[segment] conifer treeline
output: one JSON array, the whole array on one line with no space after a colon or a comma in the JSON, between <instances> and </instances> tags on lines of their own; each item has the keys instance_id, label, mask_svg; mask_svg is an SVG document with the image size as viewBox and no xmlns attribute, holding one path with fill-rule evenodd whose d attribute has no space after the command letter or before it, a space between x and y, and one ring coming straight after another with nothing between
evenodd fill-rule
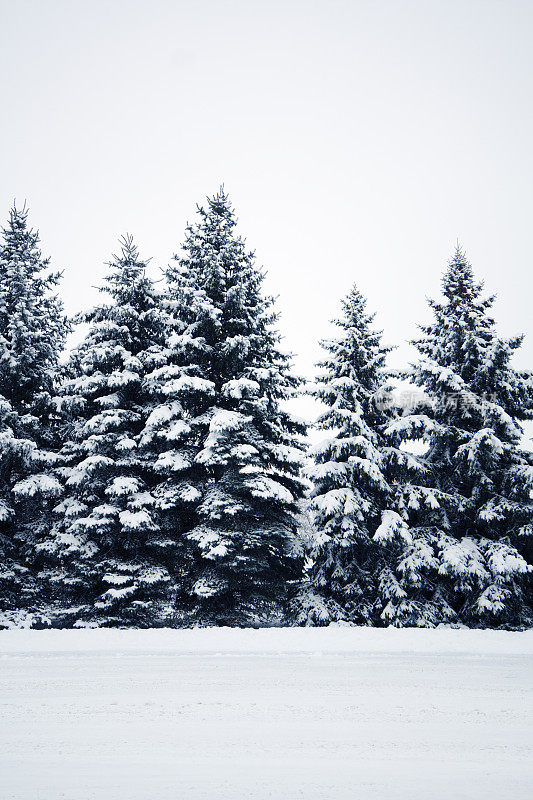
<instances>
[{"instance_id":1,"label":"conifer treeline","mask_svg":"<svg viewBox=\"0 0 533 800\"><path fill-rule=\"evenodd\" d=\"M323 625L340 620L369 625L426 626L455 622L475 627L526 627L532 623L533 502L533 455L521 447L523 421L533 418L532 374L512 369L511 358L523 339L501 340L489 312L494 298L487 298L459 247L443 275L443 300L431 303L435 322L420 329L419 360L404 373L420 390L410 407L396 404L384 346L356 286L343 301L337 337L321 343L325 354L312 390L324 407L317 423L326 438L308 451L305 427L288 412L285 400L302 390L280 345L274 301L262 292L263 275L236 230L236 220L228 197L222 190L202 207L160 284L154 285L131 237L125 237L109 265L102 304L78 317L89 326L84 341L59 363L70 326L56 292L59 279L40 252L38 235L28 226L28 210L13 208L0 245L0 626L59 626Z\"/></svg>"}]
</instances>

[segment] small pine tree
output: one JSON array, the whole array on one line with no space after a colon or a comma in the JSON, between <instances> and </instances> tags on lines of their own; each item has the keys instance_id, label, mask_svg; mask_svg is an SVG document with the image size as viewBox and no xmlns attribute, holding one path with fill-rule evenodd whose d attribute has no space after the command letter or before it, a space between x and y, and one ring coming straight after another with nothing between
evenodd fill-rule
<instances>
[{"instance_id":1,"label":"small pine tree","mask_svg":"<svg viewBox=\"0 0 533 800\"><path fill-rule=\"evenodd\" d=\"M145 384L145 377L161 361L161 349L166 333L166 318L160 309L159 298L131 237L121 239L121 253L111 261L103 290L111 300L82 315L79 320L91 325L88 334L72 355L70 367L73 377L64 384L62 395L62 409L66 419L67 441L61 453L69 465L60 471L66 482L65 497L55 509L58 519L53 532L41 545L42 557L48 559L48 568L43 571L55 597L57 624L154 626L173 618L173 542L161 542L154 492L156 478L152 470L153 457L143 447L139 437L154 406L151 395Z\"/></svg>"},{"instance_id":2,"label":"small pine tree","mask_svg":"<svg viewBox=\"0 0 533 800\"><path fill-rule=\"evenodd\" d=\"M418 551L406 554L407 568L404 572L404 589L421 591L440 608L433 621L455 618L474 626L523 625L531 621L531 609L524 589L530 569L526 559L531 552L533 509L531 498L533 480L531 455L521 449L521 420L532 418L531 395L527 376L514 370L510 364L513 353L520 346L522 336L506 342L498 337L489 313L494 297L482 298L483 285L476 282L469 264L459 246L443 277L443 302L430 301L436 322L422 328L422 337L415 342L422 357L413 370L412 379L428 393L429 403L390 425L389 432L396 442L421 438L428 449L421 458L425 480L403 487L403 509L413 531Z\"/></svg>"},{"instance_id":3,"label":"small pine tree","mask_svg":"<svg viewBox=\"0 0 533 800\"><path fill-rule=\"evenodd\" d=\"M159 503L166 514L165 529L176 530L187 544L180 598L190 621L200 624L263 624L280 620L286 603L288 582L297 578L300 553L296 519L303 488L299 473L302 426L283 408L283 402L295 391L296 383L289 370L289 358L280 351L273 300L261 294L263 275L235 231L236 219L227 196L222 189L199 213L199 222L188 228L182 256L176 258L169 272L169 305L174 314L175 333L170 342L167 365L156 370L149 380L165 404L155 411L144 435L159 442L159 462L166 476L158 489Z\"/></svg>"},{"instance_id":4,"label":"small pine tree","mask_svg":"<svg viewBox=\"0 0 533 800\"><path fill-rule=\"evenodd\" d=\"M381 332L373 329L374 315L367 314L365 297L354 287L342 303L343 315L334 322L342 330L338 337L321 343L328 356L319 364L321 371L312 392L327 407L316 423L331 435L311 450L313 465L307 470L312 486L310 505L317 534L303 590L298 599L297 621L301 624L324 624L340 619L365 624L379 624L387 616L389 600L387 592L393 579L390 567L398 551L410 537L407 527L394 508L394 481L402 472L411 470L410 456L385 445L381 430L388 420L385 363L389 349L381 344Z\"/></svg>"},{"instance_id":5,"label":"small pine tree","mask_svg":"<svg viewBox=\"0 0 533 800\"><path fill-rule=\"evenodd\" d=\"M38 621L39 587L34 574L35 548L39 534L50 526L49 504L51 499L61 493L61 486L52 471L58 460L58 421L53 399L58 371L58 359L69 328L61 302L55 292L61 274L49 272L49 260L42 257L39 247L39 234L28 227L28 209L12 207L0 248L0 564L0 625L31 624Z\"/></svg>"}]
</instances>

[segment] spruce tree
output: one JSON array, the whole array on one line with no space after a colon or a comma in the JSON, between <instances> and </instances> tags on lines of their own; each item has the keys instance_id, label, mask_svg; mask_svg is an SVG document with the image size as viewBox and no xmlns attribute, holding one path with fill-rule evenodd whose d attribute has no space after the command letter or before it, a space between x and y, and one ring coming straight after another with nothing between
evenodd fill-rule
<instances>
[{"instance_id":1,"label":"spruce tree","mask_svg":"<svg viewBox=\"0 0 533 800\"><path fill-rule=\"evenodd\" d=\"M435 318L432 324L421 327L422 335L415 343L422 357L412 370L412 380L426 391L429 398L425 408L417 408L391 425L388 431L396 443L419 437L428 447L421 459L425 480L403 487L403 510L415 536L419 555L405 554L411 569L404 575L405 589L423 594L442 609L441 621L452 617L473 626L519 626L531 622L531 606L527 590L531 556L533 509L531 494L533 483L531 454L521 448L523 431L520 422L533 417L531 389L527 376L513 369L511 360L523 337L506 340L499 338L489 312L495 297L483 297L483 285L475 281L471 267L459 246L443 276L443 301L429 301Z\"/></svg>"},{"instance_id":2,"label":"spruce tree","mask_svg":"<svg viewBox=\"0 0 533 800\"><path fill-rule=\"evenodd\" d=\"M299 472L302 427L284 408L283 403L294 392L297 382L290 373L288 356L280 350L273 299L262 294L263 275L235 230L236 218L226 193L222 190L198 210L198 222L188 228L183 250L168 271L169 305L174 315L175 332L169 343L167 364L155 371L149 382L164 404L153 413L143 437L148 441L157 441L160 451L158 459L164 478L158 488L158 502L164 514L165 530L179 536L184 546L182 554L183 574L178 589L179 602L186 613L185 622L200 624L266 624L281 621L288 595L288 583L297 578L301 553L297 532L298 501L304 492Z\"/></svg>"},{"instance_id":3,"label":"spruce tree","mask_svg":"<svg viewBox=\"0 0 533 800\"><path fill-rule=\"evenodd\" d=\"M154 405L144 379L161 361L167 320L160 307L159 296L130 236L121 239L121 252L111 260L103 289L109 300L80 316L79 320L91 326L84 340L73 352L70 364L72 376L62 388L62 410L66 420L66 441L62 454L68 465L60 470L66 485L65 496L55 510L57 521L51 535L41 544L41 553L49 564L44 572L55 601L56 624L68 624L108 626L127 625L144 626L162 624L172 619L174 590L172 576L174 542L161 540L154 492L157 477L153 472L153 456L141 445L140 436Z\"/></svg>"},{"instance_id":4,"label":"spruce tree","mask_svg":"<svg viewBox=\"0 0 533 800\"><path fill-rule=\"evenodd\" d=\"M40 534L50 527L49 503L61 492L61 485L52 471L58 462L58 419L54 402L59 357L69 326L63 313L62 303L55 292L61 274L50 272L48 259L43 258L39 246L39 234L28 227L28 209L12 207L0 248L0 625L21 624L36 624L39 620L40 593L35 574L36 546Z\"/></svg>"},{"instance_id":5,"label":"spruce tree","mask_svg":"<svg viewBox=\"0 0 533 800\"><path fill-rule=\"evenodd\" d=\"M310 451L313 463L307 472L312 484L310 507L313 513L316 537L303 589L298 598L297 621L301 624L326 624L334 620L344 620L365 624L380 624L388 619L390 593L399 591L391 568L404 544L411 541L407 526L394 508L396 480L418 466L408 454L386 445L382 431L388 420L386 357L390 349L381 343L381 332L373 329L374 315L367 312L365 299L354 286L342 303L342 316L333 322L341 329L338 337L320 342L326 354L312 392L326 407L317 422L317 427L328 432L329 436Z\"/></svg>"}]
</instances>

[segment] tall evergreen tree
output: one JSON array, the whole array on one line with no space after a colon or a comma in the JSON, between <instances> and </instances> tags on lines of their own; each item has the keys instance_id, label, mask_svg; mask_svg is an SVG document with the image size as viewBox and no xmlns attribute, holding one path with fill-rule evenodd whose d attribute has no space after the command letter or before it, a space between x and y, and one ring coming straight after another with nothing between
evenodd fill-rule
<instances>
[{"instance_id":1,"label":"tall evergreen tree","mask_svg":"<svg viewBox=\"0 0 533 800\"><path fill-rule=\"evenodd\" d=\"M280 351L273 300L262 293L263 275L235 230L236 219L227 195L222 190L198 210L198 222L188 228L182 255L176 258L168 273L170 305L175 317L175 333L169 343L166 365L155 371L149 382L164 403L149 421L144 436L146 441L157 441L160 451L158 459L164 478L158 490L159 503L165 514L166 531L179 533L183 546L183 579L177 589L189 620L202 624L263 624L280 620L287 599L287 583L297 577L300 549L297 534L297 503L304 489L299 474L302 426L284 409L283 402L295 391L296 383L289 370L289 358Z\"/></svg>"},{"instance_id":2,"label":"tall evergreen tree","mask_svg":"<svg viewBox=\"0 0 533 800\"><path fill-rule=\"evenodd\" d=\"M0 248L0 626L26 617L30 623L38 600L38 588L32 569L35 559L35 547L39 534L49 527L49 500L61 493L61 486L52 471L57 462L58 431L56 410L53 401L58 368L58 360L69 326L63 313L62 304L55 291L61 275L49 271L49 260L43 258L39 246L39 234L28 227L28 209L12 207Z\"/></svg>"},{"instance_id":3,"label":"tall evergreen tree","mask_svg":"<svg viewBox=\"0 0 533 800\"><path fill-rule=\"evenodd\" d=\"M119 255L113 257L102 289L110 300L79 317L91 327L86 337L73 353L70 366L73 376L63 387L62 409L67 421L65 445L62 453L68 465L60 470L66 482L66 495L55 510L58 520L51 535L42 542L41 552L48 565L42 570L55 601L51 609L59 623L85 625L157 625L172 619L174 590L172 576L174 542L161 541L153 491L157 478L152 469L153 457L141 445L140 436L153 409L152 396L145 384L145 376L159 364L168 322L160 307L159 296L146 272L146 263L140 257L131 237L124 237Z\"/></svg>"},{"instance_id":4,"label":"tall evergreen tree","mask_svg":"<svg viewBox=\"0 0 533 800\"><path fill-rule=\"evenodd\" d=\"M408 454L386 445L381 431L388 420L385 360L390 349L381 343L381 332L373 329L374 316L366 311L366 300L354 286L342 303L343 314L335 323L340 329L339 337L321 342L327 356L319 365L321 371L312 392L326 407L316 425L331 435L311 450L313 464L307 472L312 482L311 505L317 534L305 585L299 597L297 619L301 624L324 624L339 619L366 624L380 624L388 619L390 594L399 592L391 567L404 544L411 541L407 526L394 508L395 481L402 475L418 469L418 463Z\"/></svg>"},{"instance_id":5,"label":"tall evergreen tree","mask_svg":"<svg viewBox=\"0 0 533 800\"><path fill-rule=\"evenodd\" d=\"M421 327L422 335L415 343L422 357L412 370L412 379L429 394L430 403L391 424L389 431L396 442L420 437L428 449L420 459L425 469L423 482L404 486L403 505L405 516L414 530L420 556L406 579L407 586L439 601L445 619L452 608L457 618L470 625L494 626L527 624L531 619L531 609L525 588L531 560L533 464L530 454L521 449L522 421L533 417L531 387L527 376L511 368L512 355L521 344L522 336L507 341L497 337L494 322L489 313L494 297L483 298L483 285L476 282L470 265L459 246L443 276L443 302L429 301L435 317L434 323Z\"/></svg>"}]
</instances>

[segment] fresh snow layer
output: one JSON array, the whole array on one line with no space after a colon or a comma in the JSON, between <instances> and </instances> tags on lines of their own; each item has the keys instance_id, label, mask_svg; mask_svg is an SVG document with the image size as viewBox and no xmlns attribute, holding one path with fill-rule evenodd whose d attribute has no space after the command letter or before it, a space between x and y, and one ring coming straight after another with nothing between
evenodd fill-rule
<instances>
[{"instance_id":1,"label":"fresh snow layer","mask_svg":"<svg viewBox=\"0 0 533 800\"><path fill-rule=\"evenodd\" d=\"M516 633L504 631L461 629L443 626L436 629L396 628L391 626L383 629L339 624L321 628L277 628L247 629L223 627L214 628L127 630L106 629L60 630L18 630L0 631L0 656L7 654L22 654L106 651L124 653L168 651L175 655L206 654L233 654L242 653L248 655L286 654L371 653L447 653L521 655L533 656L533 630Z\"/></svg>"},{"instance_id":2,"label":"fresh snow layer","mask_svg":"<svg viewBox=\"0 0 533 800\"><path fill-rule=\"evenodd\" d=\"M263 629L12 631L0 632L0 795L3 800L245 800L367 800L439 800L529 798L533 792L533 761L531 749L533 674L533 631L522 633L458 630L383 630L330 625L327 629Z\"/></svg>"}]
</instances>

